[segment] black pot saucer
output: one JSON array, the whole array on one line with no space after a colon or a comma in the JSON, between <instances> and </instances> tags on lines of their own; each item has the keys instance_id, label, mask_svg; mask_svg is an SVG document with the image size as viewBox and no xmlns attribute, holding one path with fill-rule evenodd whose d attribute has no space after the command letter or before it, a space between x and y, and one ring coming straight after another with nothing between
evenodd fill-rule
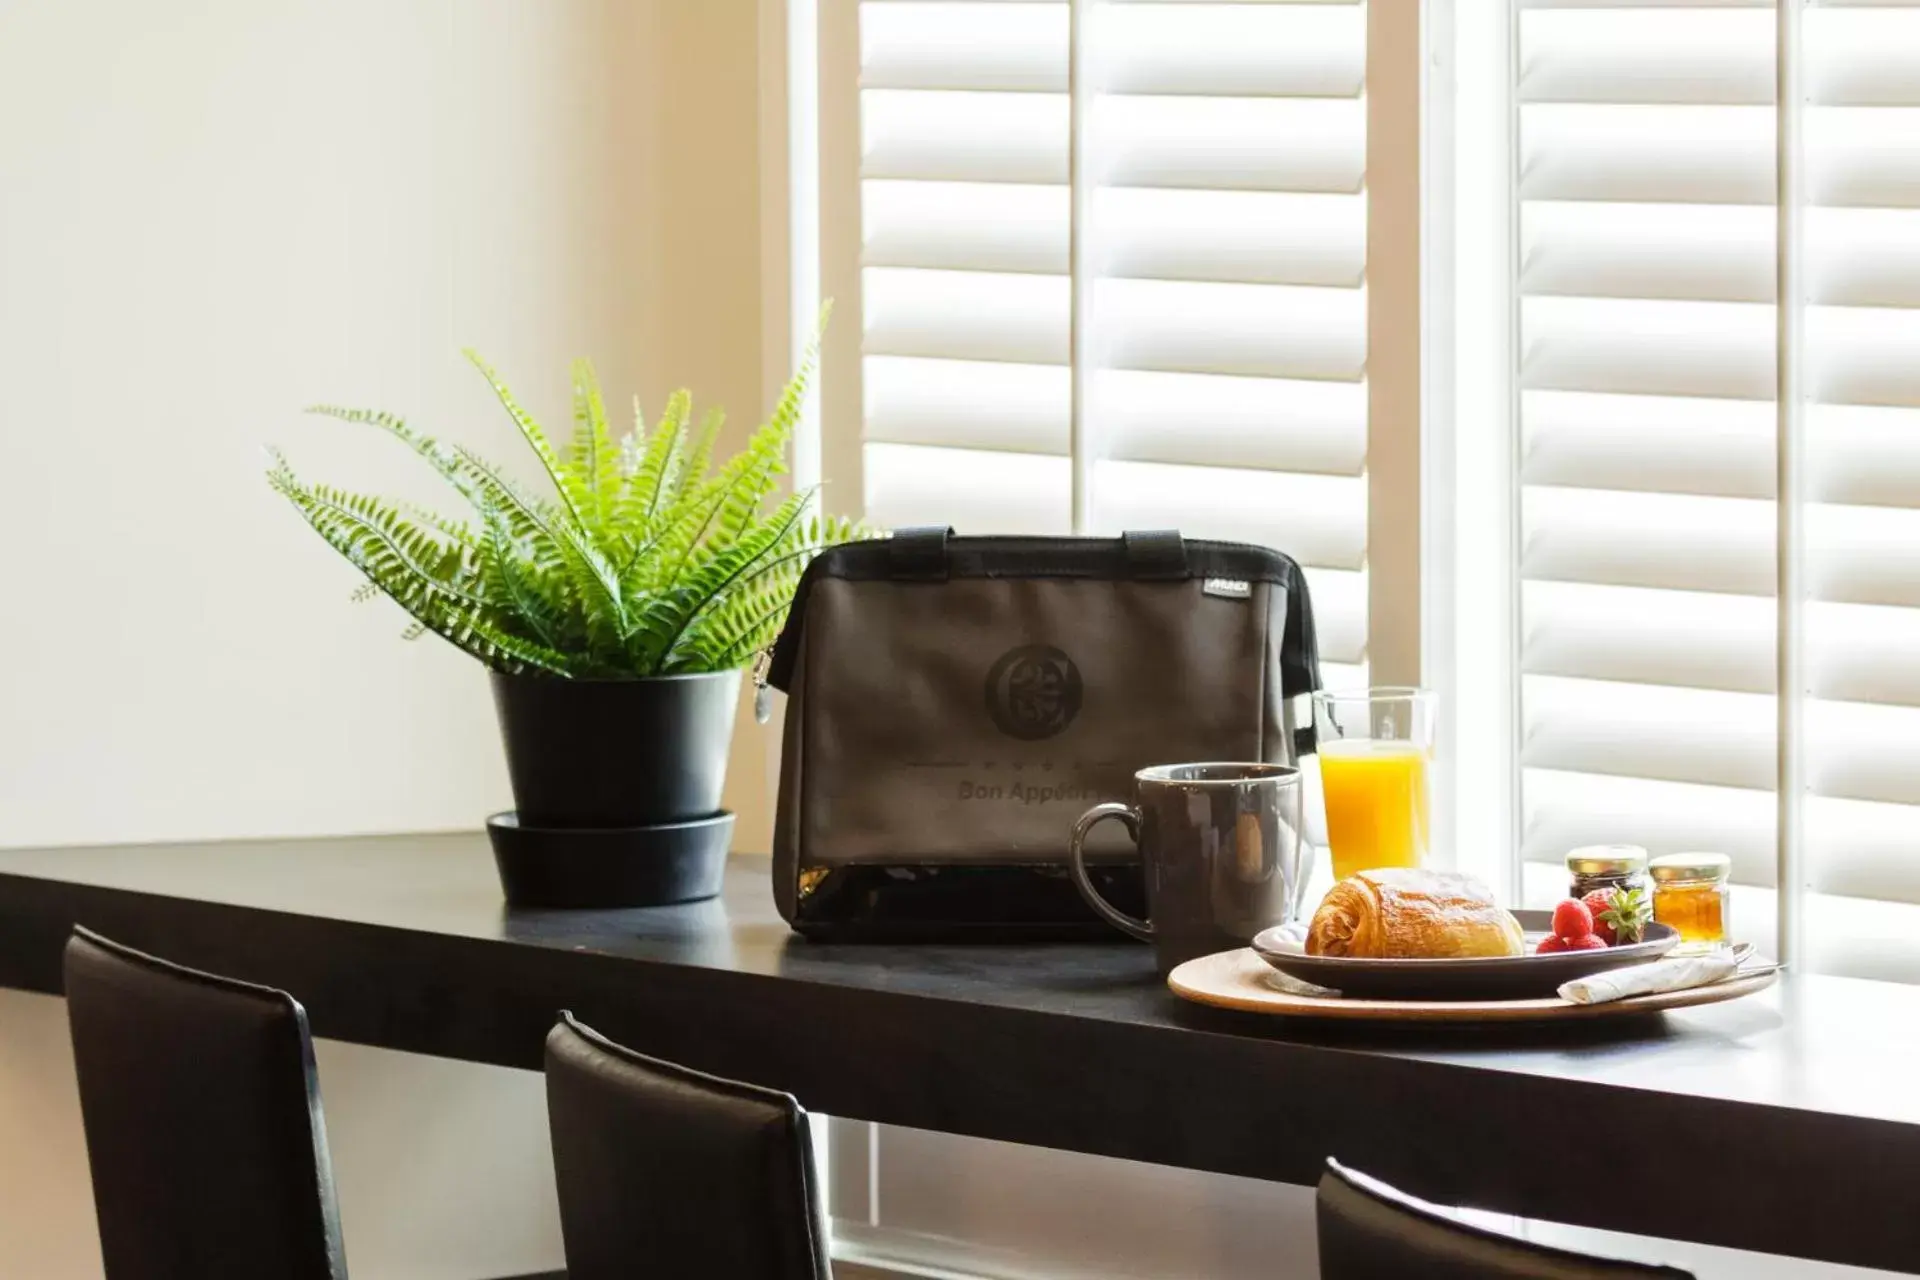
<instances>
[{"instance_id":1,"label":"black pot saucer","mask_svg":"<svg viewBox=\"0 0 1920 1280\"><path fill-rule=\"evenodd\" d=\"M731 811L686 821L622 828L563 828L522 826L513 810L489 816L487 829L506 900L512 907L607 908L659 906L713 898L720 890L736 820Z\"/></svg>"}]
</instances>

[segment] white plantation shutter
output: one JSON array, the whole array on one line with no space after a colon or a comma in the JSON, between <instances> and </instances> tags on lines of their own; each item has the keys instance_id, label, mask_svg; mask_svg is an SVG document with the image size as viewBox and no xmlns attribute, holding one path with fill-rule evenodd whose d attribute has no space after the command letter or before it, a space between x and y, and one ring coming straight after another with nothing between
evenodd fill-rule
<instances>
[{"instance_id":1,"label":"white plantation shutter","mask_svg":"<svg viewBox=\"0 0 1920 1280\"><path fill-rule=\"evenodd\" d=\"M1367 643L1366 5L1362 4L1081 0L1080 272L1081 438L1077 461L1072 438L1074 255L1068 4L1046 0L867 0L859 6L863 474L866 515L883 526L948 522L964 532L1072 532L1076 461L1083 477L1084 532L1160 527L1278 546L1307 565L1330 681L1364 680Z\"/></svg>"},{"instance_id":2,"label":"white plantation shutter","mask_svg":"<svg viewBox=\"0 0 1920 1280\"><path fill-rule=\"evenodd\" d=\"M1558 856L1575 843L1628 839L1662 850L1718 848L1734 856L1742 934L1770 936L1776 880L1775 601L1775 14L1770 6L1722 4L1585 5L1534 1L1518 13L1522 675L1521 812L1530 897L1555 891ZM1801 18L1804 341L1804 732L1807 961L1822 968L1920 980L1920 7L1810 3Z\"/></svg>"}]
</instances>

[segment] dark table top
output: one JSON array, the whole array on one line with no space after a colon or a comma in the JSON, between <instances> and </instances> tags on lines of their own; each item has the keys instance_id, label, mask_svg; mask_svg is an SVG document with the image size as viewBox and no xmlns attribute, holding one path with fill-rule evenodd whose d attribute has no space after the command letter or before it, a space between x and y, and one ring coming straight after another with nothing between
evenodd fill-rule
<instances>
[{"instance_id":1,"label":"dark table top","mask_svg":"<svg viewBox=\"0 0 1920 1280\"><path fill-rule=\"evenodd\" d=\"M446 835L0 852L0 985L57 993L61 945L74 922L182 962L284 987L306 1003L316 1035L536 1070L546 1029L561 1006L638 1049L792 1091L812 1108L836 1115L1305 1184L1330 1154L1434 1199L1566 1222L1877 1267L1920 1270L1920 1218L1910 1206L1920 1175L1920 988L1796 975L1765 994L1720 1005L1617 1021L1478 1029L1385 1028L1292 1022L1189 1006L1166 991L1139 945L823 945L792 937L773 910L764 858L735 857L722 900L673 908L601 912L511 911L503 906L482 836ZM1557 1155L1572 1141L1591 1155L1571 1161Z\"/></svg>"}]
</instances>

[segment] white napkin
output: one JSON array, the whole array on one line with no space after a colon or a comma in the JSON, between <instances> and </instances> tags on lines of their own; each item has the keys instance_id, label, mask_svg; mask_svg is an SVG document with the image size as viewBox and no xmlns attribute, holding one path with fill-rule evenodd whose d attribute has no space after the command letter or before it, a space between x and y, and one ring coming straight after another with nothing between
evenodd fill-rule
<instances>
[{"instance_id":1,"label":"white napkin","mask_svg":"<svg viewBox=\"0 0 1920 1280\"><path fill-rule=\"evenodd\" d=\"M1735 975L1739 960L1729 952L1723 951L1700 956L1664 959L1596 974L1562 984L1558 989L1559 996L1569 1001L1581 1004L1603 1003L1641 995L1681 990L1723 981Z\"/></svg>"},{"instance_id":2,"label":"white napkin","mask_svg":"<svg viewBox=\"0 0 1920 1280\"><path fill-rule=\"evenodd\" d=\"M1291 954L1305 954L1305 945L1309 930L1309 923L1305 921L1295 921L1290 923L1272 928L1263 934L1264 944L1274 951Z\"/></svg>"}]
</instances>

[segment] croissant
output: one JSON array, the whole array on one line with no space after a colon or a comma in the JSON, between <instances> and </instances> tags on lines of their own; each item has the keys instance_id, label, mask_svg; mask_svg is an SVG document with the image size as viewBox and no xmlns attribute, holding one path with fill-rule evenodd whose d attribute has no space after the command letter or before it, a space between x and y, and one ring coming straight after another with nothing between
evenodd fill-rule
<instances>
[{"instance_id":1,"label":"croissant","mask_svg":"<svg viewBox=\"0 0 1920 1280\"><path fill-rule=\"evenodd\" d=\"M1388 868L1357 873L1335 885L1323 899L1312 919L1305 947L1307 954L1359 958L1463 958L1513 956L1524 953L1523 929L1510 913L1496 905L1489 889L1475 878L1457 873L1410 868Z\"/></svg>"}]
</instances>

